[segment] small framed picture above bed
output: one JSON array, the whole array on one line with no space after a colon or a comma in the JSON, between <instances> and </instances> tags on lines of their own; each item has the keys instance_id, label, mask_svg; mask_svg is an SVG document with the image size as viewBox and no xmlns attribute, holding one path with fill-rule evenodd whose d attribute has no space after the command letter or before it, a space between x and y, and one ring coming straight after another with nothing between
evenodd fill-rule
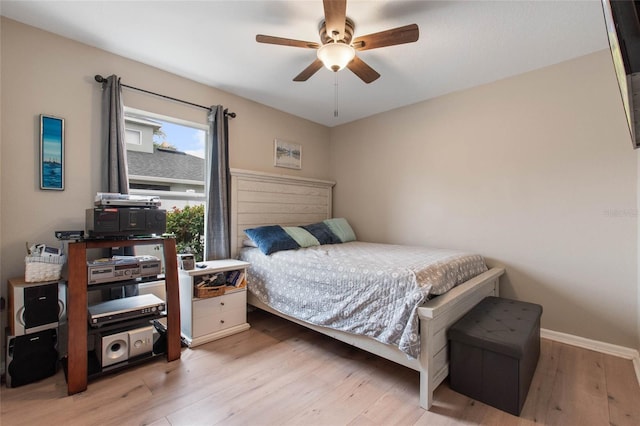
<instances>
[{"instance_id":1,"label":"small framed picture above bed","mask_svg":"<svg viewBox=\"0 0 640 426\"><path fill-rule=\"evenodd\" d=\"M274 139L274 166L295 169L301 169L302 151L302 145L296 143L285 141L281 139Z\"/></svg>"}]
</instances>

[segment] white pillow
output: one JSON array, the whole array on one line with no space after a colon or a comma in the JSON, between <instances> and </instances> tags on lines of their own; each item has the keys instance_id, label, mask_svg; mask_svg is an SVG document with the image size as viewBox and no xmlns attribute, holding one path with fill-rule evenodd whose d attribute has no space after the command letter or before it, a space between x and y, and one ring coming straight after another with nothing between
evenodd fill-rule
<instances>
[{"instance_id":1,"label":"white pillow","mask_svg":"<svg viewBox=\"0 0 640 426\"><path fill-rule=\"evenodd\" d=\"M244 238L242 244L245 247L252 247L256 248L258 247L256 243L251 239L249 238Z\"/></svg>"}]
</instances>

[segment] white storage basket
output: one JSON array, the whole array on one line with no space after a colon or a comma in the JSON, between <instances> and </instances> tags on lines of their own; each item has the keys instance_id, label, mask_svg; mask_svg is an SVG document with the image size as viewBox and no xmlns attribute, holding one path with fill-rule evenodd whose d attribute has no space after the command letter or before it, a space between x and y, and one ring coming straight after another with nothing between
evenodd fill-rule
<instances>
[{"instance_id":1,"label":"white storage basket","mask_svg":"<svg viewBox=\"0 0 640 426\"><path fill-rule=\"evenodd\" d=\"M66 260L66 256L62 255L58 257L39 257L29 256L25 257L25 281L28 282L55 281L60 279L63 266Z\"/></svg>"}]
</instances>

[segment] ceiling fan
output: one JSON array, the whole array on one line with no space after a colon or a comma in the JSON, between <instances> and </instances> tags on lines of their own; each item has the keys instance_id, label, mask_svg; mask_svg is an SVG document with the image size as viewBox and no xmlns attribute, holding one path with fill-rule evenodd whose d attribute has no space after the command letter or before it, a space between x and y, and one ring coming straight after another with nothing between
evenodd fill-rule
<instances>
[{"instance_id":1,"label":"ceiling fan","mask_svg":"<svg viewBox=\"0 0 640 426\"><path fill-rule=\"evenodd\" d=\"M355 50L360 51L414 42L418 40L419 30L417 24L412 24L358 37L353 39L355 25L353 21L346 16L346 0L323 0L325 19L319 24L319 32L321 43L312 42L258 34L256 38L256 42L311 49L317 49L317 57L312 63L292 80L297 81L306 81L323 66L335 72L347 67L362 80L366 83L372 83L381 75L368 65L356 55Z\"/></svg>"}]
</instances>

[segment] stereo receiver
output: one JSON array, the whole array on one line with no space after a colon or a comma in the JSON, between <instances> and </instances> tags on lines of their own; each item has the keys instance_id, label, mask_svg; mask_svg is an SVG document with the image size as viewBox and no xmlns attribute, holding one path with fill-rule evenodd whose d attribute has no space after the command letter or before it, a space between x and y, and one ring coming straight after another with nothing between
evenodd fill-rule
<instances>
[{"instance_id":1,"label":"stereo receiver","mask_svg":"<svg viewBox=\"0 0 640 426\"><path fill-rule=\"evenodd\" d=\"M161 262L157 257L146 255L144 256L116 256L106 259L100 259L87 262L88 280L89 285L109 282L129 280L148 277L154 277L161 273Z\"/></svg>"},{"instance_id":2,"label":"stereo receiver","mask_svg":"<svg viewBox=\"0 0 640 426\"><path fill-rule=\"evenodd\" d=\"M86 227L87 233L91 238L120 237L146 236L155 234L160 235L166 232L166 210L157 208L123 207L98 207L86 210Z\"/></svg>"},{"instance_id":3,"label":"stereo receiver","mask_svg":"<svg viewBox=\"0 0 640 426\"><path fill-rule=\"evenodd\" d=\"M161 205L160 198L156 196L133 195L117 193L97 193L94 204L99 207L110 206L119 206L123 207L127 206L134 207L158 207Z\"/></svg>"},{"instance_id":4,"label":"stereo receiver","mask_svg":"<svg viewBox=\"0 0 640 426\"><path fill-rule=\"evenodd\" d=\"M151 294L142 294L144 295L134 296L111 300L92 305L88 307L88 319L92 327L98 327L102 325L141 317L152 316L160 316L165 309L165 302L161 299Z\"/></svg>"}]
</instances>

